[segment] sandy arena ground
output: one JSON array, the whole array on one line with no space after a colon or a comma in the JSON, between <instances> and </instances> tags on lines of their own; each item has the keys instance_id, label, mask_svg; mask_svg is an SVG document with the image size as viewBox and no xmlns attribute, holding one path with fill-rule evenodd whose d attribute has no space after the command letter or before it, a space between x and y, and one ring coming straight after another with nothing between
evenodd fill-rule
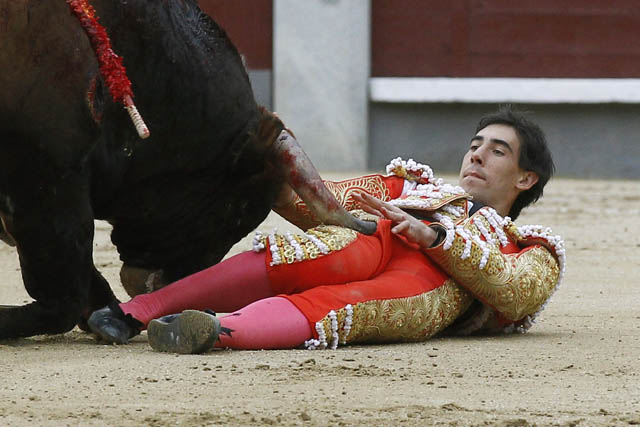
<instances>
[{"instance_id":1,"label":"sandy arena ground","mask_svg":"<svg viewBox=\"0 0 640 427\"><path fill-rule=\"evenodd\" d=\"M640 425L640 182L616 181L558 180L551 183L543 201L522 216L518 224L539 223L553 227L566 241L568 262L566 279L537 324L527 335L433 339L419 344L345 347L334 351L217 351L209 354L180 356L152 352L144 333L127 346L98 345L93 337L76 329L60 336L43 336L0 343L0 425L36 425L312 425L498 425L507 426L552 425ZM0 304L22 304L30 300L23 288L15 250L0 242ZM109 239L109 225L97 221L94 259L121 299L126 296L118 280L120 261ZM277 216L270 216L261 229L284 228ZM234 247L233 253L251 248L249 237Z\"/></svg>"}]
</instances>

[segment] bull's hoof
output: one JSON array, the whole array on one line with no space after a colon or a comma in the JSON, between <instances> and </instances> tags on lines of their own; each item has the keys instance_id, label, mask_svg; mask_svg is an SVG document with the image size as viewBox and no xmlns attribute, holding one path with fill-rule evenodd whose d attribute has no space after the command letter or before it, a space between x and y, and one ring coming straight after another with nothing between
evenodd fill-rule
<instances>
[{"instance_id":1,"label":"bull's hoof","mask_svg":"<svg viewBox=\"0 0 640 427\"><path fill-rule=\"evenodd\" d=\"M86 332L91 332L91 329L88 324L88 320L86 319L82 318L78 321L77 326L81 331Z\"/></svg>"},{"instance_id":2,"label":"bull's hoof","mask_svg":"<svg viewBox=\"0 0 640 427\"><path fill-rule=\"evenodd\" d=\"M122 344L127 344L129 339L139 334L141 329L144 325L130 315L125 315L116 302L92 313L88 321L88 324L92 331L98 335L103 340L109 343Z\"/></svg>"},{"instance_id":3,"label":"bull's hoof","mask_svg":"<svg viewBox=\"0 0 640 427\"><path fill-rule=\"evenodd\" d=\"M164 271L160 269L150 269L123 264L120 271L120 278L123 286L128 295L132 298L138 295L152 292L162 288L170 283L165 276Z\"/></svg>"},{"instance_id":4,"label":"bull's hoof","mask_svg":"<svg viewBox=\"0 0 640 427\"><path fill-rule=\"evenodd\" d=\"M193 310L187 310L180 314L166 316L150 321L147 333L150 346L156 351L186 354L193 354L202 353L212 349L221 331L220 321L212 314L205 312Z\"/></svg>"}]
</instances>

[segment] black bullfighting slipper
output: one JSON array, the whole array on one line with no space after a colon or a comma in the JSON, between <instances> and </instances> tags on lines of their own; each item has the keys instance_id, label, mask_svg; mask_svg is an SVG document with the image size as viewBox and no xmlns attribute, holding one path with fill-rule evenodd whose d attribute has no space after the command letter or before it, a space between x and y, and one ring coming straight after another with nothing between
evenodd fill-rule
<instances>
[{"instance_id":1,"label":"black bullfighting slipper","mask_svg":"<svg viewBox=\"0 0 640 427\"><path fill-rule=\"evenodd\" d=\"M87 322L91 330L103 340L109 343L123 344L127 344L129 339L139 334L144 325L129 314L125 315L117 303L114 302L103 308L92 313Z\"/></svg>"},{"instance_id":2,"label":"black bullfighting slipper","mask_svg":"<svg viewBox=\"0 0 640 427\"><path fill-rule=\"evenodd\" d=\"M147 333L149 344L155 351L188 354L202 353L212 349L221 333L230 335L231 331L222 327L214 312L208 311L186 310L179 314L169 315L153 320L149 323Z\"/></svg>"}]
</instances>

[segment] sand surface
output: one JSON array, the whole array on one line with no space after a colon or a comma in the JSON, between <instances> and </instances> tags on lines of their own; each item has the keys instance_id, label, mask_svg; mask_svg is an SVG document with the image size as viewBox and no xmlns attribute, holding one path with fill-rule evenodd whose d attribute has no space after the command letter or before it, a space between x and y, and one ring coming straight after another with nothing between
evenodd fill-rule
<instances>
[{"instance_id":1,"label":"sand surface","mask_svg":"<svg viewBox=\"0 0 640 427\"><path fill-rule=\"evenodd\" d=\"M127 346L100 345L92 336L76 329L66 334L0 342L0 425L246 425L493 425L514 426L537 425L638 425L640 416L640 182L572 180L552 181L543 201L523 214L518 224L535 223L550 226L566 240L568 264L565 280L538 322L525 336L442 338L416 344L342 347L335 351L217 351L209 354L181 356L156 353L149 347L144 333ZM0 304L21 304L31 300L23 288L16 251L0 242ZM120 264L116 251L110 242L108 224L97 222L93 258L120 298L126 298L118 278ZM260 228L269 230L275 225L284 228L278 216L270 216ZM250 237L235 245L233 253L250 248Z\"/></svg>"}]
</instances>

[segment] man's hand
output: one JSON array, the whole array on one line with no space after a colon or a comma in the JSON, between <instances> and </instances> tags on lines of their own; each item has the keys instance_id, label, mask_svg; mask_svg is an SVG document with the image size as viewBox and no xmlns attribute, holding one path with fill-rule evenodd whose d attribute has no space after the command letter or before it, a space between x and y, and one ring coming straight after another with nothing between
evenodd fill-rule
<instances>
[{"instance_id":1,"label":"man's hand","mask_svg":"<svg viewBox=\"0 0 640 427\"><path fill-rule=\"evenodd\" d=\"M431 247L436 240L438 236L437 232L433 229L404 211L395 206L380 200L366 193L361 192L359 193L353 193L353 197L361 206L364 211L391 220L394 225L391 230L394 234L402 235L410 242L418 245L423 249Z\"/></svg>"}]
</instances>

